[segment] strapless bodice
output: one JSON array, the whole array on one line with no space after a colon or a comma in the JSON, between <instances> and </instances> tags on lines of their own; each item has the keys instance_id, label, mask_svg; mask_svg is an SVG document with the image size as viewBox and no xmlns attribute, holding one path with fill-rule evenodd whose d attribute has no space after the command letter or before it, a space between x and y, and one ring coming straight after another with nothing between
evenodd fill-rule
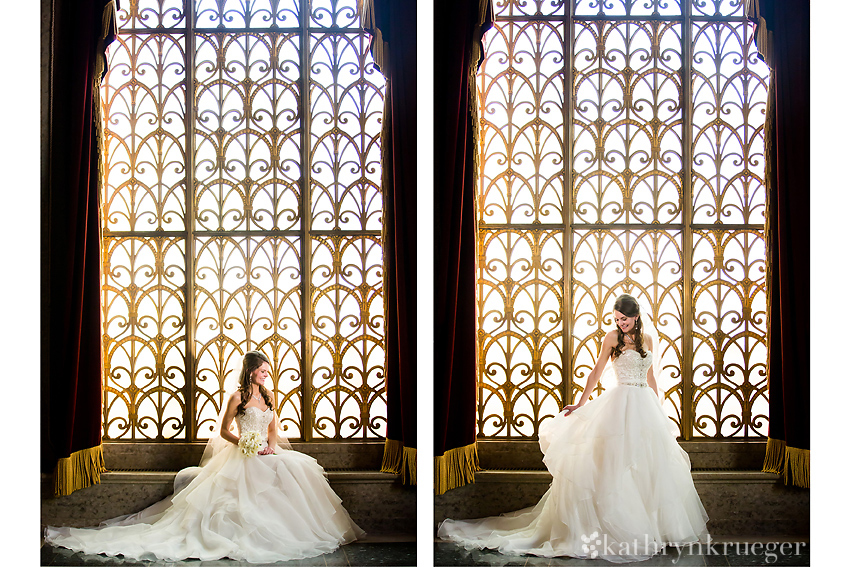
<instances>
[{"instance_id":1,"label":"strapless bodice","mask_svg":"<svg viewBox=\"0 0 850 567\"><path fill-rule=\"evenodd\" d=\"M250 431L254 431L258 432L262 435L263 439L267 439L268 428L274 416L274 412L269 409L263 410L253 407L247 407L243 413L236 416L236 421L240 436Z\"/></svg>"},{"instance_id":2,"label":"strapless bodice","mask_svg":"<svg viewBox=\"0 0 850 567\"><path fill-rule=\"evenodd\" d=\"M612 362L618 385L634 386L641 387L647 387L647 373L652 364L652 360L653 352L646 350L646 357L642 357L636 350L626 350Z\"/></svg>"}]
</instances>

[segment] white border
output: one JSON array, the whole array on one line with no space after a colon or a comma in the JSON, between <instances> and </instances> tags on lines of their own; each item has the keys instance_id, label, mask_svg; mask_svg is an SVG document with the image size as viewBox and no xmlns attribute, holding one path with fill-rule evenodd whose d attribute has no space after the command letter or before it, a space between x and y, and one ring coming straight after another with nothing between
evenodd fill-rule
<instances>
[{"instance_id":1,"label":"white border","mask_svg":"<svg viewBox=\"0 0 850 567\"><path fill-rule=\"evenodd\" d=\"M434 260L433 255L433 153L433 49L434 45L433 4L431 0L417 0L417 221L417 438L417 559L419 567L434 565L434 503L433 480L434 476L433 441L433 335Z\"/></svg>"},{"instance_id":2,"label":"white border","mask_svg":"<svg viewBox=\"0 0 850 567\"><path fill-rule=\"evenodd\" d=\"M3 562L7 564L38 564L40 537L40 328L40 112L41 82L40 69L40 1L28 1L6 5L5 20L14 24L0 38L0 48L4 54L3 72L5 79L0 101L2 105L3 131L0 140L0 207L3 217L0 227L2 274L0 278L0 346L3 363L3 408L0 412L0 428L4 433L7 466L3 467L2 481L4 505L0 529L4 540Z\"/></svg>"}]
</instances>

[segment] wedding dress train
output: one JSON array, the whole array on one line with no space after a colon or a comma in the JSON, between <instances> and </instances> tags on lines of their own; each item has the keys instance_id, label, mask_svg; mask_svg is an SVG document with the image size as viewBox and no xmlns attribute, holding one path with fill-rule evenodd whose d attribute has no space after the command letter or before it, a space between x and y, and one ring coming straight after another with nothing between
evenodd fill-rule
<instances>
[{"instance_id":1,"label":"wedding dress train","mask_svg":"<svg viewBox=\"0 0 850 567\"><path fill-rule=\"evenodd\" d=\"M228 444L201 468L193 467L180 473L195 477L181 490L177 478L175 495L138 513L109 520L97 528L46 528L45 542L90 554L122 555L128 558L158 560L179 560L191 557L206 560L228 558L256 563L306 558L330 552L364 534L354 523L325 478L323 469L312 457L296 451L278 449L276 454L245 457L236 445ZM254 430L264 438L275 412L249 406L236 420L241 435Z\"/></svg>"},{"instance_id":2,"label":"wedding dress train","mask_svg":"<svg viewBox=\"0 0 850 567\"><path fill-rule=\"evenodd\" d=\"M635 350L627 350L612 362L618 385L566 416L559 414L542 425L538 434L545 464L553 478L550 488L535 506L496 517L465 521L445 520L438 530L438 536L469 548L492 548L506 554L528 554L544 556L600 557L615 563L644 560L661 551L665 545L681 545L707 540L706 524L708 517L693 484L688 455L675 440L676 428L666 415L658 398L647 384L647 372L652 363L652 352L643 358Z\"/></svg>"}]
</instances>

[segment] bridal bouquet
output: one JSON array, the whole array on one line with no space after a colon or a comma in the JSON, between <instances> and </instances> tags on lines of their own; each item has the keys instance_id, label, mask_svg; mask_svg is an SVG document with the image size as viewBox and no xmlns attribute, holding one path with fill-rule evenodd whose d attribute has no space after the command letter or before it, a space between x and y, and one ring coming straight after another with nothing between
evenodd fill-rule
<instances>
[{"instance_id":1,"label":"bridal bouquet","mask_svg":"<svg viewBox=\"0 0 850 567\"><path fill-rule=\"evenodd\" d=\"M263 443L263 439L259 432L255 431L249 431L241 436L238 443L238 446L242 453L246 457L252 457L257 455Z\"/></svg>"}]
</instances>

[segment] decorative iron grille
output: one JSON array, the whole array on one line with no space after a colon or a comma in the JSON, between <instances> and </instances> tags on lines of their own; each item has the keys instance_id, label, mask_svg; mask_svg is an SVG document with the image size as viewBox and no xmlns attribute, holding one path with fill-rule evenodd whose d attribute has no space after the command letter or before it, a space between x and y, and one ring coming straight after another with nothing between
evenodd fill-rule
<instances>
[{"instance_id":1,"label":"decorative iron grille","mask_svg":"<svg viewBox=\"0 0 850 567\"><path fill-rule=\"evenodd\" d=\"M210 437L222 401L225 377L239 371L243 353L261 349L273 363L272 381L283 425L291 439L371 439L384 435L385 416L380 167L380 138L384 81L369 56L369 38L360 29L355 0L135 0L118 13L122 33L110 49L110 70L103 87L106 165L103 195L103 302L105 369L103 422L105 440L198 440Z\"/></svg>"},{"instance_id":2,"label":"decorative iron grille","mask_svg":"<svg viewBox=\"0 0 850 567\"><path fill-rule=\"evenodd\" d=\"M485 58L478 75L480 135L478 308L479 364L478 429L480 437L534 438L541 423L579 396L601 348L602 337L613 325L610 309L617 294L630 292L650 306L661 337L662 373L658 380L664 406L684 437L766 437L767 413L763 150L763 125L769 72L757 54L741 0L496 0L496 22L485 38Z\"/></svg>"}]
</instances>

